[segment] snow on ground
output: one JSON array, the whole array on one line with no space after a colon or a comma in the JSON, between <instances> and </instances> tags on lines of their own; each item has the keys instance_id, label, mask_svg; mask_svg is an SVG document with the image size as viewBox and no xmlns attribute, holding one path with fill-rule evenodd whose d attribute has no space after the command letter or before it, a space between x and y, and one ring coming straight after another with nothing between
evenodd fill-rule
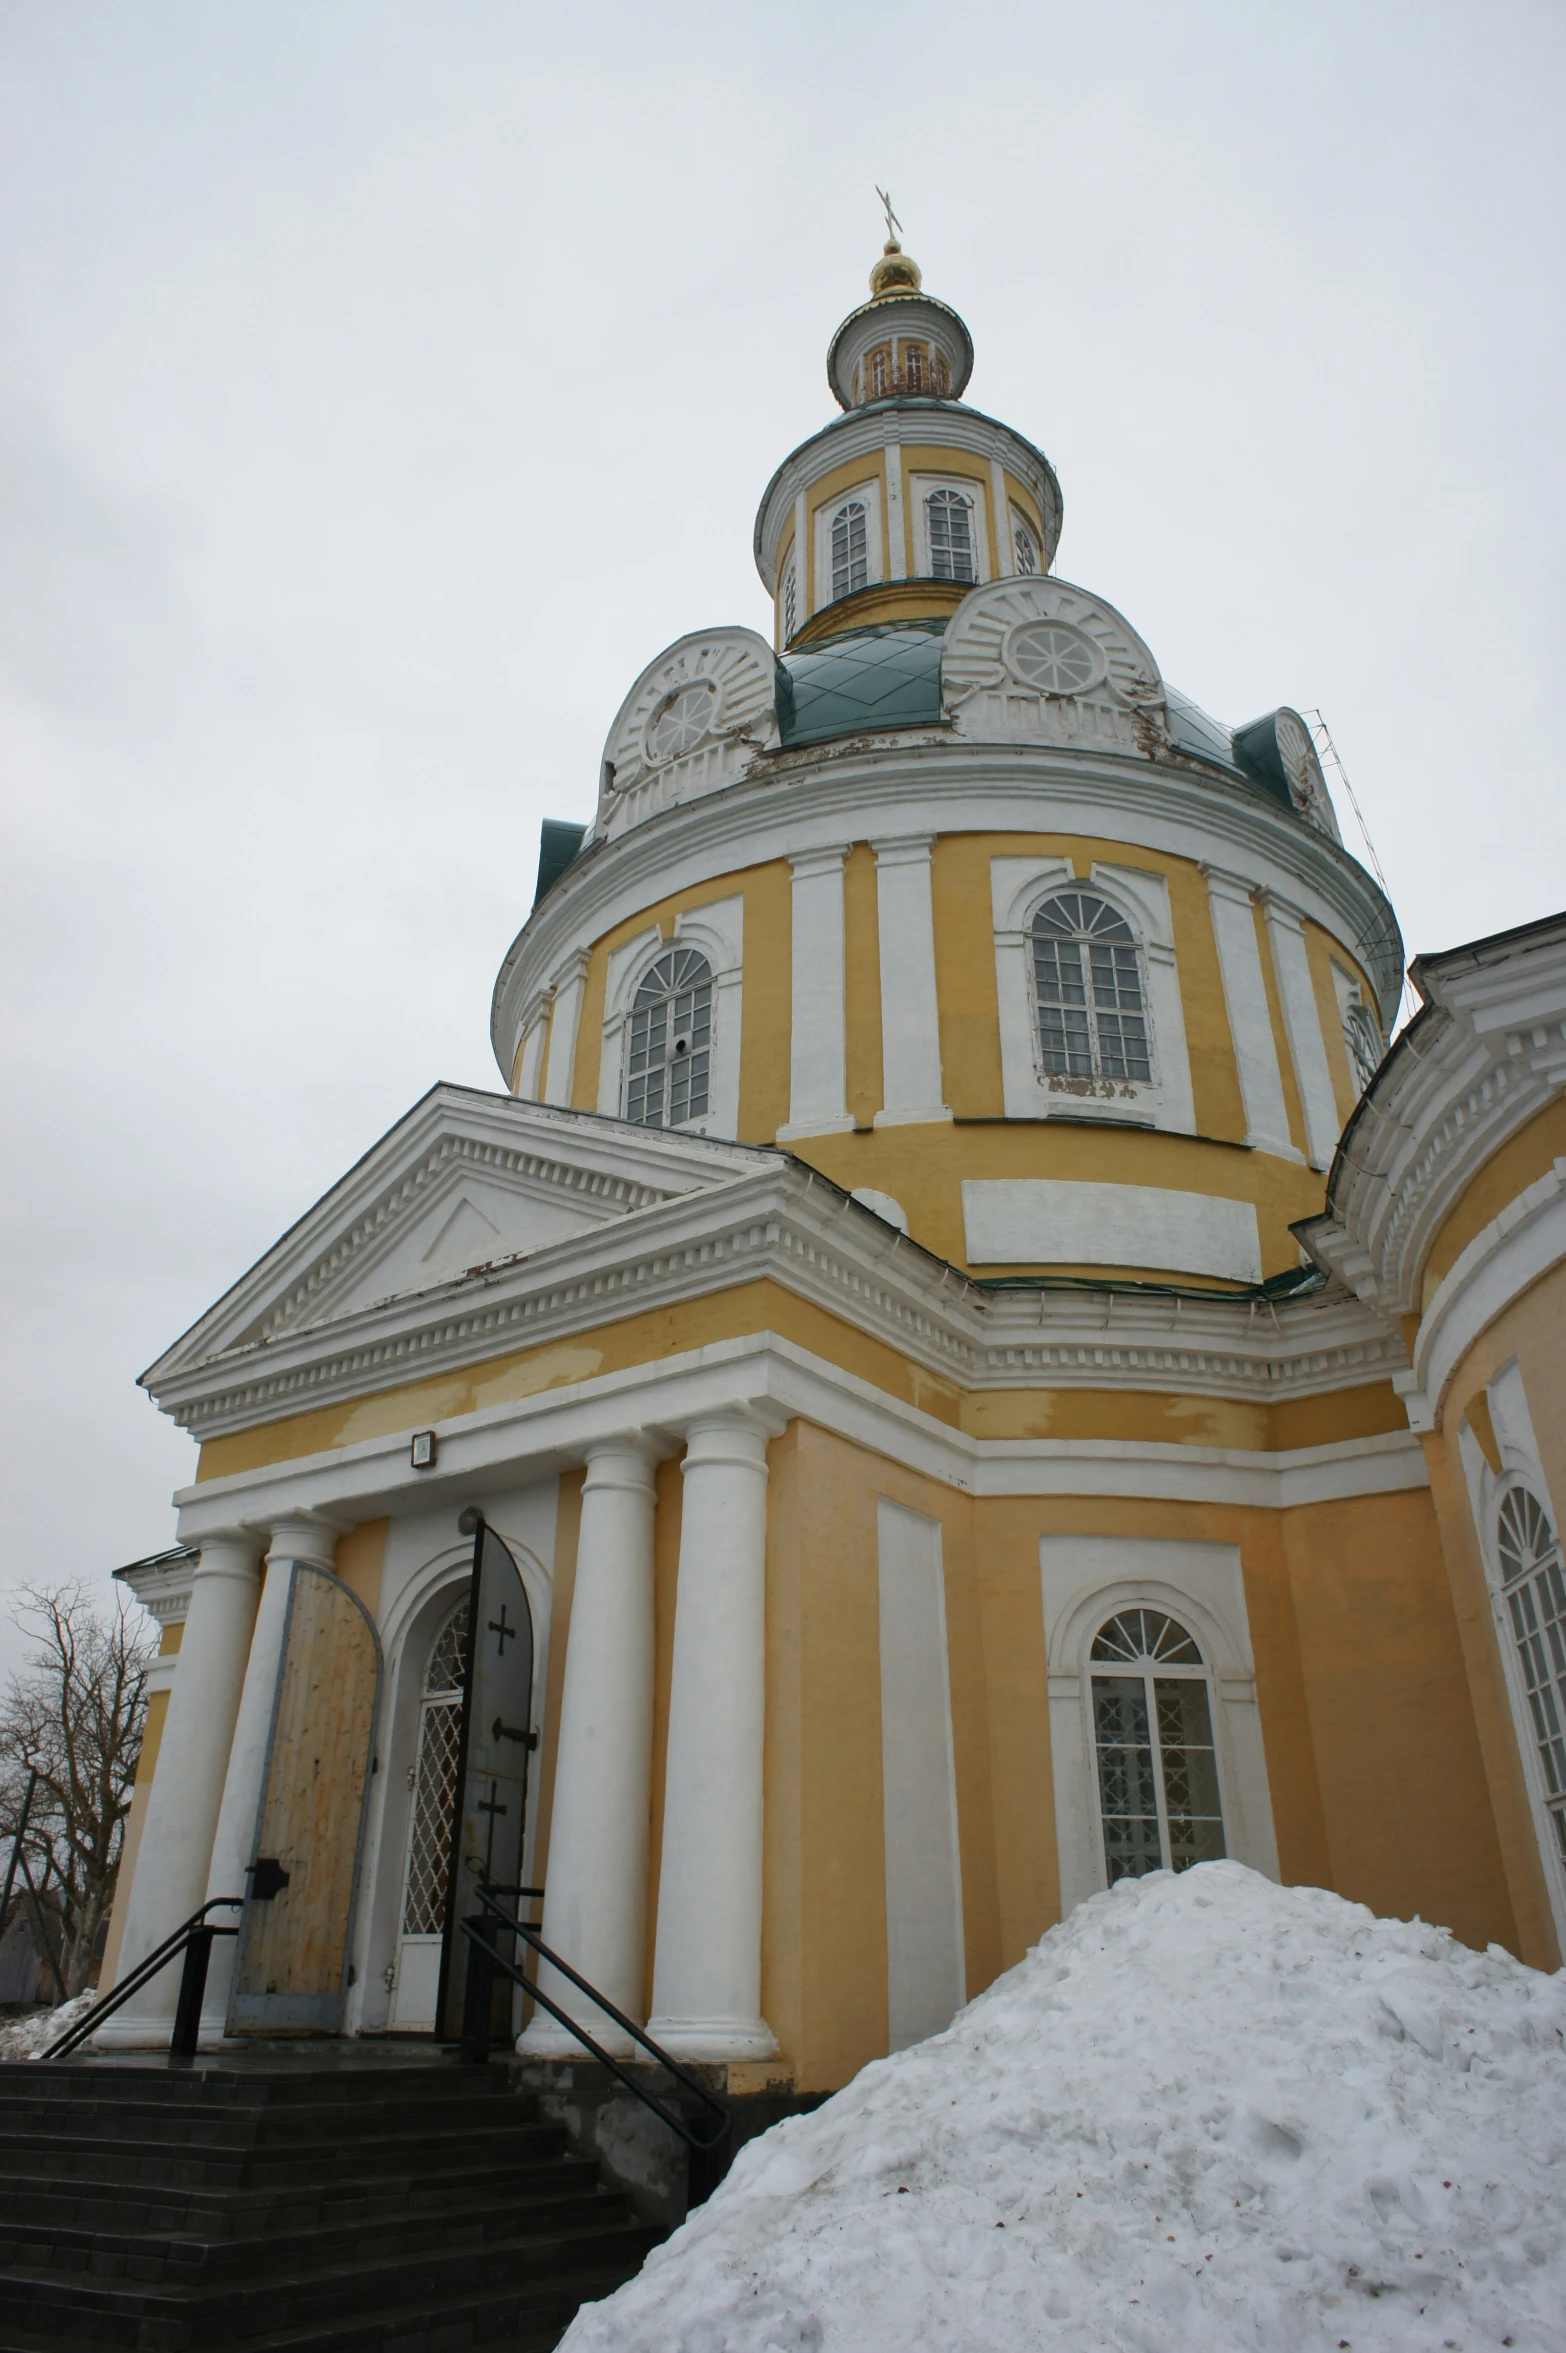
<instances>
[{"instance_id":1,"label":"snow on ground","mask_svg":"<svg viewBox=\"0 0 1566 2353\"><path fill-rule=\"evenodd\" d=\"M1481 1956L1427 1925L1383 1920L1322 1890L1278 1887L1230 1861L1126 1883L1082 1906L936 2038L869 2067L815 2114L786 2122L744 2149L722 2189L615 2296L581 2311L560 2353L1169 2353L1275 2353L1515 2346L1523 2353L1562 2353L1566 2336L1566 1979L1530 1971L1496 1946Z\"/></svg>"},{"instance_id":2,"label":"snow on ground","mask_svg":"<svg viewBox=\"0 0 1566 2353\"><path fill-rule=\"evenodd\" d=\"M97 1999L97 1993L90 1990L66 2003L17 2015L0 2025L0 2063L39 2059L46 2049L67 2032Z\"/></svg>"}]
</instances>

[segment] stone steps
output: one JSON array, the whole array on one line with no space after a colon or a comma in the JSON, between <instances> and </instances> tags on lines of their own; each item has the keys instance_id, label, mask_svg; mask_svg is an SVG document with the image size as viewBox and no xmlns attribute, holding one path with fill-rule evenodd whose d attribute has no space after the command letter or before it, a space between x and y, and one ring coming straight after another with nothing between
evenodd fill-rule
<instances>
[{"instance_id":1,"label":"stone steps","mask_svg":"<svg viewBox=\"0 0 1566 2353\"><path fill-rule=\"evenodd\" d=\"M215 2353L218 2347L297 2348L299 2353L452 2353L489 2344L531 2353L553 2346L582 2301L608 2293L636 2270L663 2233L636 2218L623 2194L609 2190L498 2069L468 2071L435 2059L428 2064L297 2067L271 2074L259 2063L172 2070L121 2063L0 2066L0 2353Z\"/></svg>"}]
</instances>

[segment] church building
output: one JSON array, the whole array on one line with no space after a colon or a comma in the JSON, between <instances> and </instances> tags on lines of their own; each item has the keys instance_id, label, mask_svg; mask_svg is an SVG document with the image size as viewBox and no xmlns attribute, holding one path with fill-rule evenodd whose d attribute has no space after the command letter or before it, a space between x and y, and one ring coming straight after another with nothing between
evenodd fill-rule
<instances>
[{"instance_id":1,"label":"church building","mask_svg":"<svg viewBox=\"0 0 1566 2353\"><path fill-rule=\"evenodd\" d=\"M240 1937L214 1954L206 2034L433 2034L450 2024L453 1874L499 1818L550 1945L673 2053L807 2095L939 2027L1077 1903L1120 1877L1222 1856L1556 1966L1566 1931L1566 1147L1566 916L1416 963L1422 1007L1387 1053L1405 974L1394 910L1340 836L1316 727L1286 706L1229 725L1183 696L1115 605L1054 571L1062 491L1039 447L968 401L971 336L893 239L826 356L838 414L785 457L761 497L753 543L773 627L702 626L653 657L609 722L591 823L546 825L536 895L493 989L494 1092L436 1084L143 1378L201 1450L171 1553L122 1573L165 1630L104 1987L205 1901L249 1892ZM517 1567L512 1609L469 1625L475 1511ZM465 1705L474 1644L494 1641L520 1677L517 1724ZM103 2044L166 2042L177 1986L170 1970L101 2031ZM540 2063L573 2055L565 2028L519 2008L512 2024Z\"/></svg>"}]
</instances>

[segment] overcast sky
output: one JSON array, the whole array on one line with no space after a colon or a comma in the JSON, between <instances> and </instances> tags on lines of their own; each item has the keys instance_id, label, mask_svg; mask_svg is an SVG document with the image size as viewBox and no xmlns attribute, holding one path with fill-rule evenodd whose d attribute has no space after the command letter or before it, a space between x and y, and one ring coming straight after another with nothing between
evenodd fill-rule
<instances>
[{"instance_id":1,"label":"overcast sky","mask_svg":"<svg viewBox=\"0 0 1566 2353\"><path fill-rule=\"evenodd\" d=\"M823 354L880 248L873 182L889 183L928 288L965 314L978 350L970 397L1044 446L1065 490L1059 568L1120 604L1178 685L1231 722L1287 702L1324 710L1365 812L1413 950L1443 947L1566 904L1560 739L1564 9L1522 0L1155 0L544 8L516 0L0 0L0 763L4 784L6 1460L0 1580L106 1572L171 1538L169 1499L195 1455L134 1378L437 1077L497 1087L486 1026L493 974L530 901L540 818L590 816L602 737L634 674L675 635L717 621L769 626L749 550L755 503L779 458L832 415Z\"/></svg>"}]
</instances>

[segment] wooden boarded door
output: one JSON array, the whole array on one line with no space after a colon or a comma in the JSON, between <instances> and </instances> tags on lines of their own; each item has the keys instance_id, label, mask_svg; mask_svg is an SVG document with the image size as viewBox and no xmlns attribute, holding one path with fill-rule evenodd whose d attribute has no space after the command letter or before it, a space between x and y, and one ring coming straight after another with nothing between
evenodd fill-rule
<instances>
[{"instance_id":1,"label":"wooden boarded door","mask_svg":"<svg viewBox=\"0 0 1566 2353\"><path fill-rule=\"evenodd\" d=\"M250 1884L241 1924L227 2024L229 2033L330 2034L340 2031L379 1697L382 1651L372 1618L351 1590L327 1570L294 1563Z\"/></svg>"},{"instance_id":2,"label":"wooden boarded door","mask_svg":"<svg viewBox=\"0 0 1566 2353\"><path fill-rule=\"evenodd\" d=\"M468 1944L457 1924L478 1912L477 1888L515 1889L520 1880L524 1850L530 1757L538 1737L531 1725L534 1650L533 1621L524 1582L510 1550L474 1509L464 1513L458 1525L475 1538L460 1757L449 1874L437 2026L448 2037L460 2032ZM502 1978L495 1989L500 2032L511 2009L510 1981Z\"/></svg>"}]
</instances>

